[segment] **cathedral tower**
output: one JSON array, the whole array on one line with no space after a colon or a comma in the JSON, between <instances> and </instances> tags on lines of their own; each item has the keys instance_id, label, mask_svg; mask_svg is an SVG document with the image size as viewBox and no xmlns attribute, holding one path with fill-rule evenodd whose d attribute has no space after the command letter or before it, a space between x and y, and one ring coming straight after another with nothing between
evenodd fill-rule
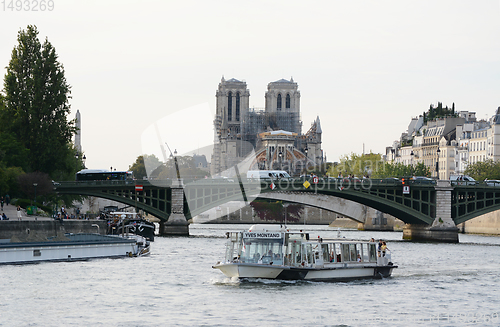
<instances>
[{"instance_id":1,"label":"cathedral tower","mask_svg":"<svg viewBox=\"0 0 500 327\"><path fill-rule=\"evenodd\" d=\"M268 84L268 89L265 95L265 109L269 119L268 123L271 129L276 130L280 129L299 134L301 133L300 108L300 93L298 90L298 86L291 77L290 81L283 79Z\"/></svg>"},{"instance_id":2,"label":"cathedral tower","mask_svg":"<svg viewBox=\"0 0 500 327\"><path fill-rule=\"evenodd\" d=\"M237 80L233 78L226 81L223 76L216 92L216 116L221 118L220 124L221 132L224 129L225 134L231 138L235 138L240 132L240 125L244 114L248 111L249 105L249 98L250 94L246 82Z\"/></svg>"},{"instance_id":3,"label":"cathedral tower","mask_svg":"<svg viewBox=\"0 0 500 327\"><path fill-rule=\"evenodd\" d=\"M249 108L249 98L250 94L246 82L237 80L233 78L226 81L223 76L216 92L216 114L214 122L215 131L214 152L212 159L212 174L221 172L231 167L238 162L241 155L241 142L236 141L241 139L241 123Z\"/></svg>"}]
</instances>

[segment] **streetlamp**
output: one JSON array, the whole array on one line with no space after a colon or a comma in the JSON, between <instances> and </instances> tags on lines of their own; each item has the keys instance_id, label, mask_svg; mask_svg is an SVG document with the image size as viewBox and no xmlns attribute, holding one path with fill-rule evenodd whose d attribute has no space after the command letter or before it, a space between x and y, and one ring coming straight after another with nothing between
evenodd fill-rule
<instances>
[{"instance_id":1,"label":"streetlamp","mask_svg":"<svg viewBox=\"0 0 500 327\"><path fill-rule=\"evenodd\" d=\"M280 170L282 170L282 157L283 155L281 151L278 153L279 159Z\"/></svg>"},{"instance_id":2,"label":"streetlamp","mask_svg":"<svg viewBox=\"0 0 500 327\"><path fill-rule=\"evenodd\" d=\"M86 157L87 156L83 155L82 160L84 168L84 169L86 168L85 165ZM78 160L80 158L81 154L82 153L76 152L75 157Z\"/></svg>"},{"instance_id":3,"label":"streetlamp","mask_svg":"<svg viewBox=\"0 0 500 327\"><path fill-rule=\"evenodd\" d=\"M286 229L286 224L287 212L287 208L289 205L289 203L284 203L283 206L285 210L284 219L284 223Z\"/></svg>"},{"instance_id":4,"label":"streetlamp","mask_svg":"<svg viewBox=\"0 0 500 327\"><path fill-rule=\"evenodd\" d=\"M37 211L36 196L36 189L38 184L37 183L33 183L34 189L34 196L35 210L35 214L37 213L36 210Z\"/></svg>"},{"instance_id":5,"label":"streetlamp","mask_svg":"<svg viewBox=\"0 0 500 327\"><path fill-rule=\"evenodd\" d=\"M178 150L174 149L174 160L176 171L177 180L180 182L180 174L177 158L177 151Z\"/></svg>"},{"instance_id":6,"label":"streetlamp","mask_svg":"<svg viewBox=\"0 0 500 327\"><path fill-rule=\"evenodd\" d=\"M414 173L413 170L413 162L414 154L413 149L410 154L411 158L411 170L410 172L413 178Z\"/></svg>"},{"instance_id":7,"label":"streetlamp","mask_svg":"<svg viewBox=\"0 0 500 327\"><path fill-rule=\"evenodd\" d=\"M440 150L438 146L437 153L436 169L437 180L438 179L439 181L439 158L441 150Z\"/></svg>"},{"instance_id":8,"label":"streetlamp","mask_svg":"<svg viewBox=\"0 0 500 327\"><path fill-rule=\"evenodd\" d=\"M308 148L306 147L304 151L305 152L304 167L306 171L304 173L304 177L307 171L307 162L308 152ZM305 177L304 178L305 180Z\"/></svg>"},{"instance_id":9,"label":"streetlamp","mask_svg":"<svg viewBox=\"0 0 500 327\"><path fill-rule=\"evenodd\" d=\"M177 150L175 149L172 157L172 153L166 142L165 142L171 154L170 153L170 158L172 158L173 156L175 169L176 171L177 182L180 186L181 179L180 178L180 173L177 158Z\"/></svg>"}]
</instances>

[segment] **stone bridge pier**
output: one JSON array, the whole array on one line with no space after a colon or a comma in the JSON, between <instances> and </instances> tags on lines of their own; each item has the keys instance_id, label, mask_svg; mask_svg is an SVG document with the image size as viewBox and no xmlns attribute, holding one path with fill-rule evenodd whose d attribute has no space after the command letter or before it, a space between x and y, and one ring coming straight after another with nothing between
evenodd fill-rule
<instances>
[{"instance_id":1,"label":"stone bridge pier","mask_svg":"<svg viewBox=\"0 0 500 327\"><path fill-rule=\"evenodd\" d=\"M451 216L451 201L453 189L449 180L438 180L435 188L436 192L436 218L431 226L425 225L406 224L403 231L403 239L418 241L425 241L438 242L455 243L459 243L458 234L459 229L458 229Z\"/></svg>"},{"instance_id":2,"label":"stone bridge pier","mask_svg":"<svg viewBox=\"0 0 500 327\"><path fill-rule=\"evenodd\" d=\"M184 190L182 180L178 179L172 183L171 192L171 213L167 221L162 221L160 224L160 235L165 236L189 236L189 225L186 218L184 214Z\"/></svg>"}]
</instances>

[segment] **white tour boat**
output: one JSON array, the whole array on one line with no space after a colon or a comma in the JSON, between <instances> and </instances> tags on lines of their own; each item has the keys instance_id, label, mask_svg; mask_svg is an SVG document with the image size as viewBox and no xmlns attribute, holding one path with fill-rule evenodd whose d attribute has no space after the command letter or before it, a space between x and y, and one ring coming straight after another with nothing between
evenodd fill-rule
<instances>
[{"instance_id":1,"label":"white tour boat","mask_svg":"<svg viewBox=\"0 0 500 327\"><path fill-rule=\"evenodd\" d=\"M212 268L221 270L227 277L250 278L258 278L292 280L341 281L356 279L383 278L390 277L393 269L398 267L391 262L390 250L379 253L376 242L342 239L310 239L308 233L302 232L291 232L281 226L259 225L254 225L247 231L225 233L228 239L227 243L225 260L216 264Z\"/></svg>"}]
</instances>

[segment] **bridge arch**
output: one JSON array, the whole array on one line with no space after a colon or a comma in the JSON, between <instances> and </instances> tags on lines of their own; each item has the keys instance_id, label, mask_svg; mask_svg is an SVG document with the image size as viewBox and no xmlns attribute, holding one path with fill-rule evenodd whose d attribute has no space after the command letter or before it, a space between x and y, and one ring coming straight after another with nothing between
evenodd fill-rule
<instances>
[{"instance_id":1,"label":"bridge arch","mask_svg":"<svg viewBox=\"0 0 500 327\"><path fill-rule=\"evenodd\" d=\"M366 221L367 206L348 200L324 194L314 194L303 192L290 193L280 192L274 192L272 193L264 193L259 195L257 198L283 201L297 203L322 209L336 213L351 219L359 223L365 223Z\"/></svg>"},{"instance_id":2,"label":"bridge arch","mask_svg":"<svg viewBox=\"0 0 500 327\"><path fill-rule=\"evenodd\" d=\"M144 211L162 220L167 221L171 212L171 195L170 188L162 187L157 187L149 185L147 189L140 192L136 192L134 182L130 183L122 181L93 181L88 183L70 182L60 182L55 188L56 192L60 194L68 194L97 197L110 200L135 207Z\"/></svg>"}]
</instances>

